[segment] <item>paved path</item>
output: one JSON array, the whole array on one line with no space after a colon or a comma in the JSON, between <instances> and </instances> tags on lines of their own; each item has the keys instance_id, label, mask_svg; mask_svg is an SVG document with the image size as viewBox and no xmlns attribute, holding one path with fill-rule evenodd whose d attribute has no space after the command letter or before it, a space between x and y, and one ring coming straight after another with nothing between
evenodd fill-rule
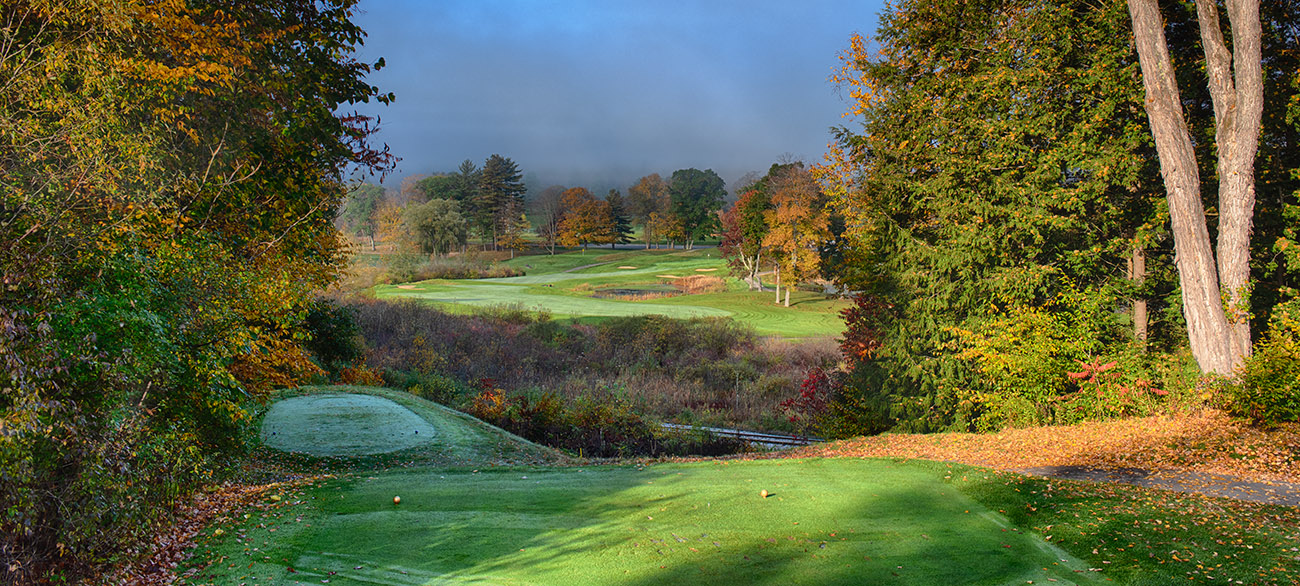
<instances>
[{"instance_id":1,"label":"paved path","mask_svg":"<svg viewBox=\"0 0 1300 586\"><path fill-rule=\"evenodd\" d=\"M1136 468L1105 469L1080 466L1047 466L1021 469L1020 473L1049 477L1097 482L1116 482L1180 492L1188 492L1269 504L1300 507L1300 483L1250 481L1230 476L1199 472L1166 470L1148 470Z\"/></svg>"}]
</instances>

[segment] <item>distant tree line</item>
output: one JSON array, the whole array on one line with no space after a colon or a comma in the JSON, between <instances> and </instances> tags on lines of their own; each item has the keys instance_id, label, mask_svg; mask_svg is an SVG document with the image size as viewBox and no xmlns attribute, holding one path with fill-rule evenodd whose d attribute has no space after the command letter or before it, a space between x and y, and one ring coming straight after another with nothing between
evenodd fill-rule
<instances>
[{"instance_id":1,"label":"distant tree line","mask_svg":"<svg viewBox=\"0 0 1300 586\"><path fill-rule=\"evenodd\" d=\"M692 247L697 241L717 235L720 225L717 214L726 199L725 182L711 170L686 169L675 171L667 182L657 174L646 175L629 188L626 198L618 189L611 189L602 200L583 187L550 186L538 192L525 209L525 189L518 166L509 158L492 154L481 169L467 159L455 173L442 173L415 181L410 187L390 196L379 186L363 183L351 190L339 219L345 231L368 239L373 249L377 239L426 254L441 255L466 246L475 237L482 248L522 250L531 246L524 234L534 231L539 245L554 253L557 246L564 247L630 243L636 228L640 226L646 247L662 244Z\"/></svg>"}]
</instances>

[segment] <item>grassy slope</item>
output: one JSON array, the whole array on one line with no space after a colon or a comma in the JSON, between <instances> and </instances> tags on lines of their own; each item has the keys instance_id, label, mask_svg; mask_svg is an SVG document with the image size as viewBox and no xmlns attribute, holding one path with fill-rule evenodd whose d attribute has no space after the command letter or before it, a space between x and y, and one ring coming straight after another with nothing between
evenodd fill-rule
<instances>
[{"instance_id":1,"label":"grassy slope","mask_svg":"<svg viewBox=\"0 0 1300 586\"><path fill-rule=\"evenodd\" d=\"M326 481L286 497L287 507L250 517L200 545L219 561L209 568L219 584L308 582L421 584L468 581L553 584L670 583L762 584L994 584L1035 582L1090 583L1099 579L1086 565L1007 521L943 481L935 466L858 460L804 460L548 469L443 470L421 469ZM757 492L764 487L773 494L764 500Z\"/></svg>"},{"instance_id":2,"label":"grassy slope","mask_svg":"<svg viewBox=\"0 0 1300 586\"><path fill-rule=\"evenodd\" d=\"M348 413L318 413L303 420L304 425L327 425L330 429L330 435L317 434L310 440L319 443L312 451L336 452L339 458L319 458L286 454L267 449L263 461L281 460L282 465L291 469L316 470L323 468L347 470L423 466L452 467L496 465L546 464L567 461L566 457L552 449L534 444L467 415L401 391L370 387L343 386L302 387L282 394L282 399L357 393L386 399L406 409L436 430L437 442L413 443L404 449L371 455L351 456L342 452L339 446L352 446L375 435L372 429L347 429L347 423L365 423L365 414L353 419ZM263 435L286 428L288 423L269 418L277 405L273 404L262 416ZM324 415L333 415L334 422L326 422ZM320 402L317 407L330 407L329 402Z\"/></svg>"},{"instance_id":3,"label":"grassy slope","mask_svg":"<svg viewBox=\"0 0 1300 586\"><path fill-rule=\"evenodd\" d=\"M791 337L838 336L844 326L837 313L846 303L803 292L794 292L790 308L776 306L771 293L747 292L735 279L728 279L731 289L725 292L636 301L592 298L590 289L608 286L630 286L660 284L670 280L665 275L680 277L695 275L726 276L726 267L714 250L680 251L657 250L603 253L593 250L586 254L576 253L520 257L506 263L528 271L527 276L481 280L436 280L411 284L406 287L376 286L375 295L382 298L416 298L448 307L465 306L517 305L529 309L545 310L558 317L597 318L616 316L658 314L677 318L729 316L753 326L758 333Z\"/></svg>"},{"instance_id":4,"label":"grassy slope","mask_svg":"<svg viewBox=\"0 0 1300 586\"><path fill-rule=\"evenodd\" d=\"M497 467L501 464L558 461L557 455L469 418L399 392L355 387L329 387L299 392L371 392L407 407L439 430L440 442L376 458L304 459L303 464L329 463L348 473L293 488L282 485L246 514L220 519L198 537L196 583L237 584L434 584L454 582L598 584L614 583L915 584L1115 583L1137 585L1180 583L1294 584L1298 564L1293 549L1297 511L1118 485L1099 485L1037 478L939 462L846 458L680 463L643 466Z\"/></svg>"}]
</instances>

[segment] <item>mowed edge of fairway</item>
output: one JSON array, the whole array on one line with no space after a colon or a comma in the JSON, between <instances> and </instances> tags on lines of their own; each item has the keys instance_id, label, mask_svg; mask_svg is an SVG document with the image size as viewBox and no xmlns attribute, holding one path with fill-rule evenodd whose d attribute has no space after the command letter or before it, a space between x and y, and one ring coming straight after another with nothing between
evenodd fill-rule
<instances>
[{"instance_id":1,"label":"mowed edge of fairway","mask_svg":"<svg viewBox=\"0 0 1300 586\"><path fill-rule=\"evenodd\" d=\"M943 481L944 464L848 459L816 459L655 464L651 465L457 470L422 468L323 481L277 500L284 505L264 509L237 523L208 527L200 539L198 553L212 562L190 582L281 584L435 584L457 582L552 584L920 584L1101 583L1103 577L1060 549L1018 528Z\"/></svg>"}]
</instances>

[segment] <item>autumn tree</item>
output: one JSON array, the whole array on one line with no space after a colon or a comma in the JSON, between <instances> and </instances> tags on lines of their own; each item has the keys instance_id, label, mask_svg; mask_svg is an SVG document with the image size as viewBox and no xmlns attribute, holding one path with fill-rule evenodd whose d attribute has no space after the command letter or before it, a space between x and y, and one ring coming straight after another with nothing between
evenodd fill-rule
<instances>
[{"instance_id":1,"label":"autumn tree","mask_svg":"<svg viewBox=\"0 0 1300 586\"><path fill-rule=\"evenodd\" d=\"M318 372L302 342L309 334L304 317L316 291L330 284L342 271L344 246L334 223L345 195L344 170L384 173L393 161L385 151L369 145L374 120L352 113L349 103L392 99L363 80L378 64L359 63L352 55L364 34L351 20L356 3L346 0L259 2L155 1L19 2L0 5L0 258L0 443L0 582L15 583L79 582L90 568L132 546L193 490L215 482L254 421L252 409L276 387L293 385Z\"/></svg>"},{"instance_id":2,"label":"autumn tree","mask_svg":"<svg viewBox=\"0 0 1300 586\"><path fill-rule=\"evenodd\" d=\"M617 244L621 244L631 242L632 229L630 216L626 210L625 200L620 192L616 189L611 189L607 194L605 200L609 205L612 222L612 230L614 237L610 243L612 248Z\"/></svg>"},{"instance_id":3,"label":"autumn tree","mask_svg":"<svg viewBox=\"0 0 1300 586\"><path fill-rule=\"evenodd\" d=\"M657 248L659 242L663 241L668 247L673 247L675 242L683 242L687 236L683 225L679 218L670 212L652 212L644 228L648 235L652 235ZM652 241L647 236L647 242Z\"/></svg>"},{"instance_id":4,"label":"autumn tree","mask_svg":"<svg viewBox=\"0 0 1300 586\"><path fill-rule=\"evenodd\" d=\"M1217 2L1197 0L1196 9L1214 113L1217 156L1218 202L1217 247L1211 244L1202 195L1198 165L1164 31L1164 22L1156 0L1129 0L1128 6L1141 67L1147 115L1158 153L1167 196L1188 335L1193 353L1203 371L1230 376L1251 352L1249 293L1250 287L1250 239L1255 197L1254 167L1263 109L1263 87L1259 0L1227 0L1232 49L1228 50Z\"/></svg>"},{"instance_id":5,"label":"autumn tree","mask_svg":"<svg viewBox=\"0 0 1300 586\"><path fill-rule=\"evenodd\" d=\"M671 205L667 183L656 173L641 177L637 183L629 187L626 202L627 210L634 224L642 226L645 244L648 249L656 234L651 223L651 215L657 213L662 215L668 212Z\"/></svg>"},{"instance_id":6,"label":"autumn tree","mask_svg":"<svg viewBox=\"0 0 1300 586\"><path fill-rule=\"evenodd\" d=\"M671 205L671 212L680 222L683 229L686 248L690 249L695 241L715 234L719 227L717 213L721 208L726 197L725 182L710 169L704 171L691 168L675 171L669 182L668 189Z\"/></svg>"},{"instance_id":7,"label":"autumn tree","mask_svg":"<svg viewBox=\"0 0 1300 586\"><path fill-rule=\"evenodd\" d=\"M566 190L563 194L561 200L563 216L559 226L558 242L565 246L583 246L584 252L588 244L603 244L612 242L615 238L613 220L608 202L596 199L586 188L577 187Z\"/></svg>"},{"instance_id":8,"label":"autumn tree","mask_svg":"<svg viewBox=\"0 0 1300 586\"><path fill-rule=\"evenodd\" d=\"M400 250L409 246L413 246L414 236L404 218L405 206L399 205L395 198L385 198L379 204L375 212L376 230L376 235L379 240L390 246L394 250Z\"/></svg>"},{"instance_id":9,"label":"autumn tree","mask_svg":"<svg viewBox=\"0 0 1300 586\"><path fill-rule=\"evenodd\" d=\"M783 304L789 307L790 285L819 276L820 245L829 235L829 218L826 208L826 198L813 176L800 162L783 165L774 165L767 179L766 190L770 192L771 207L763 213L768 229L762 240L763 245L770 248L778 260L777 295L780 299L780 280L783 276L788 283Z\"/></svg>"},{"instance_id":10,"label":"autumn tree","mask_svg":"<svg viewBox=\"0 0 1300 586\"><path fill-rule=\"evenodd\" d=\"M499 248L503 248L511 251L511 258L514 258L515 252L528 249L528 242L524 237L524 233L531 227L526 215L523 202L518 200L511 200L506 208L501 212L496 244Z\"/></svg>"},{"instance_id":11,"label":"autumn tree","mask_svg":"<svg viewBox=\"0 0 1300 586\"><path fill-rule=\"evenodd\" d=\"M737 201L720 213L721 237L719 251L727 260L733 274L745 281L751 290L762 290L762 282L760 276L767 248L763 241L769 230L765 214L771 207L771 200L764 189L756 189L752 186L741 193Z\"/></svg>"}]
</instances>

